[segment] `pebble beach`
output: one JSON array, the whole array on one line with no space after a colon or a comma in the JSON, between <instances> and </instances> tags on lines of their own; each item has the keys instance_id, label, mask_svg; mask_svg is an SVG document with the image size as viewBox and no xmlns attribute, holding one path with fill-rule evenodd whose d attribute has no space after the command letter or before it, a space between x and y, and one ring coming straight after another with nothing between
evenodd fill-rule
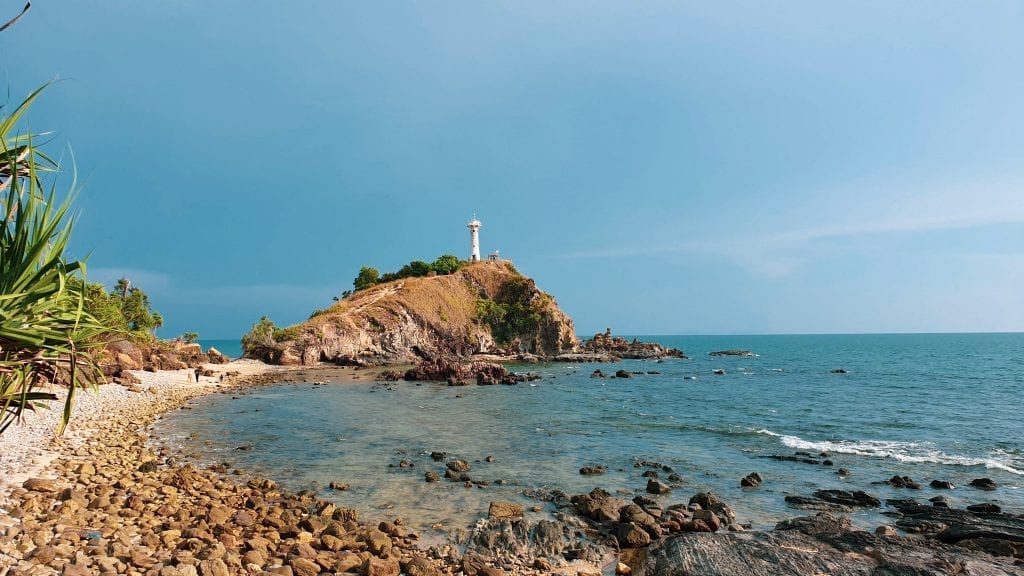
<instances>
[{"instance_id":1,"label":"pebble beach","mask_svg":"<svg viewBox=\"0 0 1024 576\"><path fill-rule=\"evenodd\" d=\"M308 575L357 571L367 574L442 574L456 558L429 558L416 547L417 535L404 528L400 519L369 525L359 523L356 512L307 495L281 492L273 481L221 474L177 461L166 453L153 453L144 430L158 414L181 407L187 400L211 393L228 393L241 384L256 381L279 369L245 360L208 367L215 374L190 382L187 371L132 372L142 383L130 386L106 384L77 396L72 419L63 438L54 437L60 413L56 408L28 415L23 423L11 426L0 442L0 576L116 574L143 576L216 576L227 574L265 574ZM232 375L222 380L219 373Z\"/></svg>"}]
</instances>

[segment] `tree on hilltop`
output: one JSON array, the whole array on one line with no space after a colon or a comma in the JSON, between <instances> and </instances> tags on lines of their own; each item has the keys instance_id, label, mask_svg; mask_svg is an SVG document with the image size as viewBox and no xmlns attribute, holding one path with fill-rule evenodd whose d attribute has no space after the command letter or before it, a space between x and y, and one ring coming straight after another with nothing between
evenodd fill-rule
<instances>
[{"instance_id":1,"label":"tree on hilltop","mask_svg":"<svg viewBox=\"0 0 1024 576\"><path fill-rule=\"evenodd\" d=\"M432 265L433 270L439 275L444 275L453 273L463 266L463 262L453 255L449 254L446 254L439 257Z\"/></svg>"},{"instance_id":2,"label":"tree on hilltop","mask_svg":"<svg viewBox=\"0 0 1024 576\"><path fill-rule=\"evenodd\" d=\"M353 283L355 291L362 290L371 287L379 282L380 278L380 273L376 268L370 267L362 267L359 272Z\"/></svg>"}]
</instances>

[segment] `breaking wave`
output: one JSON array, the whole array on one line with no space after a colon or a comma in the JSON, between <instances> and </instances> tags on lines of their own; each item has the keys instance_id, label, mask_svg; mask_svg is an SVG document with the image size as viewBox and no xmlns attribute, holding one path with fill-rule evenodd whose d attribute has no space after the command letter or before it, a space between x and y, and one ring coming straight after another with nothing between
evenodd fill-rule
<instances>
[{"instance_id":1,"label":"breaking wave","mask_svg":"<svg viewBox=\"0 0 1024 576\"><path fill-rule=\"evenodd\" d=\"M907 463L932 463L961 466L982 466L992 469L999 469L1014 474L1024 476L1024 470L1014 466L1012 460L991 455L987 457L972 457L960 455L951 455L920 443L910 442L874 440L854 441L808 441L795 436L777 434L763 429L762 433L780 438L783 445L798 450L851 454L869 457L888 458Z\"/></svg>"}]
</instances>

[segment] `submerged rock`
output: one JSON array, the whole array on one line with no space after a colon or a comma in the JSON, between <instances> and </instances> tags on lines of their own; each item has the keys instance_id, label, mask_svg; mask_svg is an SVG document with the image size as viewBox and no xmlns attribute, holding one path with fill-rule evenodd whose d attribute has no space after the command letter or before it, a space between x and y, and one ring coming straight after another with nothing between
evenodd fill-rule
<instances>
[{"instance_id":1,"label":"submerged rock","mask_svg":"<svg viewBox=\"0 0 1024 576\"><path fill-rule=\"evenodd\" d=\"M755 487L759 486L763 482L762 478L759 473L754 472L741 479L740 485L744 487Z\"/></svg>"},{"instance_id":2,"label":"submerged rock","mask_svg":"<svg viewBox=\"0 0 1024 576\"><path fill-rule=\"evenodd\" d=\"M972 480L969 485L976 488L989 491L997 489L997 484L992 480L988 478L978 478Z\"/></svg>"}]
</instances>

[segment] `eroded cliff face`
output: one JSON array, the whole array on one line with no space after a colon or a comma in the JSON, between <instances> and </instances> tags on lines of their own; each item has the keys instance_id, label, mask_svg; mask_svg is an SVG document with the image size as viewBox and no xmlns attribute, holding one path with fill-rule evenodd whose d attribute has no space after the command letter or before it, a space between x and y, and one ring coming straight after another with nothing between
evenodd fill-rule
<instances>
[{"instance_id":1,"label":"eroded cliff face","mask_svg":"<svg viewBox=\"0 0 1024 576\"><path fill-rule=\"evenodd\" d=\"M578 342L572 320L565 315L551 296L539 290L534 281L520 274L507 262L481 262L469 265L450 275L405 279L373 287L356 293L309 320L284 331L288 336L274 345L247 353L268 362L287 365L312 365L322 362L368 365L406 364L433 357L467 358L476 353L508 355L527 354L550 356L577 349Z\"/></svg>"}]
</instances>

